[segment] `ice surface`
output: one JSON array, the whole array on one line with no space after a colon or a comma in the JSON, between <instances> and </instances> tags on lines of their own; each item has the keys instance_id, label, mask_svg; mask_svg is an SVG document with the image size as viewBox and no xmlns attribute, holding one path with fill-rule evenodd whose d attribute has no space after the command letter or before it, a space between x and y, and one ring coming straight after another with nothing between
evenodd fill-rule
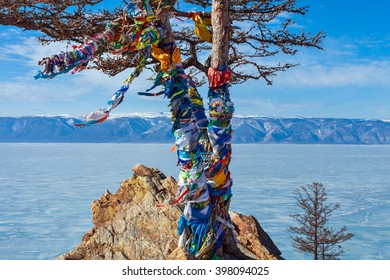
<instances>
[{"instance_id":1,"label":"ice surface","mask_svg":"<svg viewBox=\"0 0 390 280\"><path fill-rule=\"evenodd\" d=\"M107 189L114 193L122 180L129 178L132 174L131 168L137 163L158 168L166 174L177 178L176 153L170 153L171 144L0 144L1 163L0 174L0 259L53 259L75 247L81 240L82 235L92 227L90 206L92 201L98 198ZM341 208L331 217L331 224L335 229L345 225L355 236L344 244L347 250L342 259L390 259L390 173L388 169L390 165L390 146L316 145L234 145L231 169L234 182L231 209L246 214L254 215L277 245L286 259L298 259L311 258L294 250L291 246L290 234L286 229L295 222L288 215L301 210L296 207L292 191L301 185L313 182L322 182L328 191L329 202L340 202Z\"/></svg>"}]
</instances>

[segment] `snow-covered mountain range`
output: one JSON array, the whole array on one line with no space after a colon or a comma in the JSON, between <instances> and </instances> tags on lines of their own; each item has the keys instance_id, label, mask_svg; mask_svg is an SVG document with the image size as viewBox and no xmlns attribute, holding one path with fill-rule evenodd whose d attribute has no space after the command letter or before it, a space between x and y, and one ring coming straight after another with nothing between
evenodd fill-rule
<instances>
[{"instance_id":1,"label":"snow-covered mountain range","mask_svg":"<svg viewBox=\"0 0 390 280\"><path fill-rule=\"evenodd\" d=\"M173 143L173 137L171 131L171 122L169 114L132 114L114 116L102 123L85 128L79 128L72 125L72 116L38 116L16 117L0 117L0 142L111 142L144 143L160 142L165 143ZM317 144L390 144L390 122L382 120L348 119L316 118L293 118L271 117L236 116L232 123L234 131L233 138L233 143L276 143Z\"/></svg>"}]
</instances>

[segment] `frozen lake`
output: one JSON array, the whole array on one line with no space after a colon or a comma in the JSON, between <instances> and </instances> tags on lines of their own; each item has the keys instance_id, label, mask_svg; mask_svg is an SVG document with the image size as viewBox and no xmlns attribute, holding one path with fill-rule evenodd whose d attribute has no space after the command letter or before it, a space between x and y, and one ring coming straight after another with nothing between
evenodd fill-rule
<instances>
[{"instance_id":1,"label":"frozen lake","mask_svg":"<svg viewBox=\"0 0 390 280\"><path fill-rule=\"evenodd\" d=\"M172 145L168 144L8 144L0 143L0 259L10 259L14 260L53 259L75 247L81 240L82 236L92 227L90 206L92 201L98 198L107 189L114 193L118 188L121 181L132 176L131 168L137 163L160 169L167 175L177 178L176 154L169 152ZM339 202L342 207L331 216L330 224L337 229L344 225L356 236L342 245L347 250L341 259L390 259L390 146L318 145L234 145L231 169L234 182L231 209L238 212L255 216L282 252L285 259L311 259L293 249L291 245L290 234L286 229L295 222L288 216L301 210L296 206L292 191L301 185L316 182L324 184L328 193L328 202Z\"/></svg>"}]
</instances>

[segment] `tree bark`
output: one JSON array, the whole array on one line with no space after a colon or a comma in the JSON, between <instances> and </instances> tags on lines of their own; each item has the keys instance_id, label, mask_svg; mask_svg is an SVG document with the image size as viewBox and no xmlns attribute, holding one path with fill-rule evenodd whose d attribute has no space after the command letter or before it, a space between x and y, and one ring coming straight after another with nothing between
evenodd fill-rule
<instances>
[{"instance_id":1,"label":"tree bark","mask_svg":"<svg viewBox=\"0 0 390 280\"><path fill-rule=\"evenodd\" d=\"M212 9L212 21L213 33L212 42L213 40L212 48L211 65L213 68L221 70L224 66L227 67L229 56L229 44L231 23L229 15L229 0L213 0Z\"/></svg>"}]
</instances>

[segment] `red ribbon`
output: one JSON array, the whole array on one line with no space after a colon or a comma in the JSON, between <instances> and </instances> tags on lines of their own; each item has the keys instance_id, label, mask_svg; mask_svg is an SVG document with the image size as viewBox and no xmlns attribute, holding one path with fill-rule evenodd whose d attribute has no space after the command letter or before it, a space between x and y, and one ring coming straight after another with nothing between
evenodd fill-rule
<instances>
[{"instance_id":1,"label":"red ribbon","mask_svg":"<svg viewBox=\"0 0 390 280\"><path fill-rule=\"evenodd\" d=\"M232 73L233 72L229 69L223 70L225 71L220 71L212 67L211 66L208 70L208 73L209 85L211 89L214 89L228 82Z\"/></svg>"}]
</instances>

